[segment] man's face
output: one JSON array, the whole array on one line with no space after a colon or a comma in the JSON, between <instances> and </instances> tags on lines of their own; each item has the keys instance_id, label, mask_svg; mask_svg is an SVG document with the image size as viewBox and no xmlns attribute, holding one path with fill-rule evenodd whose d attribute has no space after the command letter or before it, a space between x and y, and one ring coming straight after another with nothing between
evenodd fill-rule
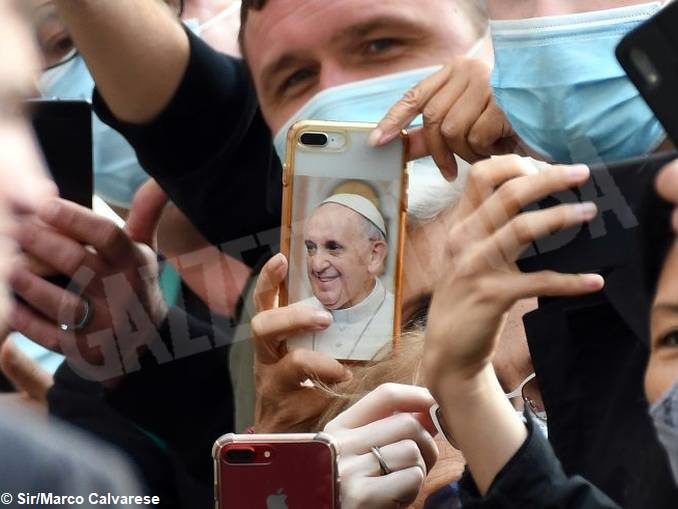
<instances>
[{"instance_id":1,"label":"man's face","mask_svg":"<svg viewBox=\"0 0 678 509\"><path fill-rule=\"evenodd\" d=\"M313 96L322 90L342 84L422 67L446 63L469 48L476 38L473 28L453 0L383 0L371 2L363 0L270 0L261 11L250 10L244 36L244 47L264 116L273 132L277 132L291 116Z\"/></svg>"},{"instance_id":2,"label":"man's face","mask_svg":"<svg viewBox=\"0 0 678 509\"><path fill-rule=\"evenodd\" d=\"M308 220L304 229L304 240L307 252L307 271L313 294L327 309L341 309L351 307L359 303L373 290L375 279L382 267L386 249L384 243L370 240L367 236L362 216L342 205L329 203L319 207Z\"/></svg>"},{"instance_id":3,"label":"man's face","mask_svg":"<svg viewBox=\"0 0 678 509\"><path fill-rule=\"evenodd\" d=\"M12 50L4 52L0 62L0 320L4 319L8 311L9 303L5 289L6 278L11 269L15 251L14 244L8 235L14 225L14 219L21 214L33 211L45 197L53 195L55 191L54 186L46 177L30 130L22 115L24 98L33 91L35 78L33 71L39 67L39 61L28 26L14 8L19 2L0 2L0 46Z\"/></svg>"},{"instance_id":4,"label":"man's face","mask_svg":"<svg viewBox=\"0 0 678 509\"><path fill-rule=\"evenodd\" d=\"M651 404L657 401L678 379L678 284L678 243L676 243L667 258L659 281L656 299L651 314L651 330L652 344L650 358L646 372L645 381L645 387L648 400Z\"/></svg>"}]
</instances>

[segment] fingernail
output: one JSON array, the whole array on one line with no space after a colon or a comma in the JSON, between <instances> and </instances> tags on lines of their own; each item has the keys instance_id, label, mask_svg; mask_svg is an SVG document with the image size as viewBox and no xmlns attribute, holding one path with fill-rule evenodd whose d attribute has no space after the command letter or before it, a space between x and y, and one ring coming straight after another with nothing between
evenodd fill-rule
<instances>
[{"instance_id":1,"label":"fingernail","mask_svg":"<svg viewBox=\"0 0 678 509\"><path fill-rule=\"evenodd\" d=\"M585 274L584 277L585 280L584 283L589 289L595 290L602 289L604 285L604 281L603 277L597 274Z\"/></svg>"},{"instance_id":2,"label":"fingernail","mask_svg":"<svg viewBox=\"0 0 678 509\"><path fill-rule=\"evenodd\" d=\"M576 205L575 210L578 217L584 220L588 220L592 219L596 216L598 211L597 207L594 203L590 202L581 203Z\"/></svg>"},{"instance_id":3,"label":"fingernail","mask_svg":"<svg viewBox=\"0 0 678 509\"><path fill-rule=\"evenodd\" d=\"M381 138L382 138L384 133L383 132L380 128L375 128L371 133L368 138L368 144L373 147L379 146Z\"/></svg>"},{"instance_id":4,"label":"fingernail","mask_svg":"<svg viewBox=\"0 0 678 509\"><path fill-rule=\"evenodd\" d=\"M285 259L284 255L282 253L278 253L272 258L271 263L271 267L273 271L277 270L283 266Z\"/></svg>"},{"instance_id":5,"label":"fingernail","mask_svg":"<svg viewBox=\"0 0 678 509\"><path fill-rule=\"evenodd\" d=\"M353 374L352 370L347 367L344 367L345 371L345 376L344 381L349 381L353 378Z\"/></svg>"},{"instance_id":6,"label":"fingernail","mask_svg":"<svg viewBox=\"0 0 678 509\"><path fill-rule=\"evenodd\" d=\"M314 312L313 318L317 325L323 328L328 327L332 323L333 319L332 315L326 311L319 310Z\"/></svg>"},{"instance_id":7,"label":"fingernail","mask_svg":"<svg viewBox=\"0 0 678 509\"><path fill-rule=\"evenodd\" d=\"M590 172L588 166L584 165L573 165L568 167L567 174L570 179L574 181L578 181L585 178L589 176Z\"/></svg>"}]
</instances>

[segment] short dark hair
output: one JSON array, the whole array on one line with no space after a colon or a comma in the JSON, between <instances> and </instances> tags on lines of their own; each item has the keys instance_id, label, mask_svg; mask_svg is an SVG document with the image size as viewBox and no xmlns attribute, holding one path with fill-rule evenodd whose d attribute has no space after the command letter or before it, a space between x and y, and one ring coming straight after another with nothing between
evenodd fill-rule
<instances>
[{"instance_id":1,"label":"short dark hair","mask_svg":"<svg viewBox=\"0 0 678 509\"><path fill-rule=\"evenodd\" d=\"M259 11L265 7L268 0L242 0L241 7L241 23L238 37L241 53L245 57L244 46L244 33L248 16L250 10L254 10Z\"/></svg>"}]
</instances>

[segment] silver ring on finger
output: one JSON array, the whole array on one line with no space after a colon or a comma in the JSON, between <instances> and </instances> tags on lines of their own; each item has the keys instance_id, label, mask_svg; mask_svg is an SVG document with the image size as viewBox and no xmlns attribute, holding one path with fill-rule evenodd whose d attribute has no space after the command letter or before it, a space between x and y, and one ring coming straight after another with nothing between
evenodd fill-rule
<instances>
[{"instance_id":1,"label":"silver ring on finger","mask_svg":"<svg viewBox=\"0 0 678 509\"><path fill-rule=\"evenodd\" d=\"M74 331L80 331L87 327L91 321L94 315L94 309L90 300L86 296L82 296L82 301L84 305L84 312L82 318L77 323L73 324L64 323L60 323L59 326L62 330L67 332Z\"/></svg>"},{"instance_id":2,"label":"silver ring on finger","mask_svg":"<svg viewBox=\"0 0 678 509\"><path fill-rule=\"evenodd\" d=\"M375 446L371 448L371 452L376 458L380 466L381 476L391 474L393 470L389 467L384 458L379 447Z\"/></svg>"}]
</instances>

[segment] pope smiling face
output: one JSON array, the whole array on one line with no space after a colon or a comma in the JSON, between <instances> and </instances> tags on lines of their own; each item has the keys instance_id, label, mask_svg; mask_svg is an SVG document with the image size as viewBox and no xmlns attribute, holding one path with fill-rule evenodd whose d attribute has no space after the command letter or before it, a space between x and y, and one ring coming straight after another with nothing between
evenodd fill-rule
<instances>
[{"instance_id":1,"label":"pope smiling face","mask_svg":"<svg viewBox=\"0 0 678 509\"><path fill-rule=\"evenodd\" d=\"M376 278L381 274L387 253L387 245L379 231L369 220L346 206L335 203L326 203L318 207L306 223L304 231L304 240L307 252L307 270L313 293L318 300L329 310L349 308L363 301L374 288Z\"/></svg>"}]
</instances>

